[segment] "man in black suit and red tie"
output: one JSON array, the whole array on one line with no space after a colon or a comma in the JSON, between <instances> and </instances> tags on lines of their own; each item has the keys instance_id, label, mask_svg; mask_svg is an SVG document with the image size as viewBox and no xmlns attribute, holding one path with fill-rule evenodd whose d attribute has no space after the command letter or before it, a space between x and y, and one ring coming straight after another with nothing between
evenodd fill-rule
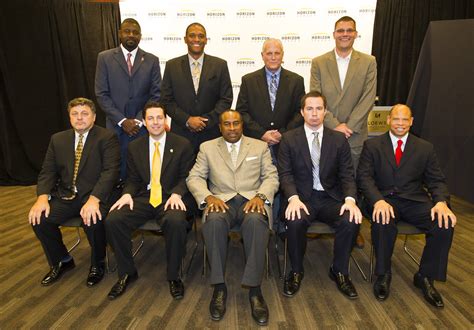
<instances>
[{"instance_id":1,"label":"man in black suit and red tie","mask_svg":"<svg viewBox=\"0 0 474 330\"><path fill-rule=\"evenodd\" d=\"M194 147L196 154L199 149L199 145L203 142L216 138L220 136L219 125L219 115L231 107L233 98L232 87L227 62L223 59L203 53L207 42L206 30L202 24L196 22L190 24L186 29L184 41L187 45L188 54L167 61L161 87L162 93L160 101L166 106L168 114L172 119L171 126L171 131L190 140Z\"/></svg>"},{"instance_id":2,"label":"man in black suit and red tie","mask_svg":"<svg viewBox=\"0 0 474 330\"><path fill-rule=\"evenodd\" d=\"M160 221L166 241L167 275L171 296L175 299L181 299L184 295L184 286L179 276L181 261L185 254L187 230L188 225L187 216L192 215L196 208L194 200L187 188L185 180L194 162L194 155L191 143L186 139L170 132L165 132L166 114L165 106L157 102L151 101L145 105L143 112L143 122L149 134L141 137L129 144L127 166L128 176L123 189L123 195L112 207L106 222L106 229L108 241L114 249L117 261L119 280L112 288L108 295L109 299L114 299L124 293L128 284L139 277L133 261L131 238L133 231L149 220L154 219Z\"/></svg>"},{"instance_id":3,"label":"man in black suit and red tie","mask_svg":"<svg viewBox=\"0 0 474 330\"><path fill-rule=\"evenodd\" d=\"M104 260L106 252L106 241L103 220L108 210L108 199L119 176L120 154L118 139L113 132L94 125L96 114L95 105L91 100L84 98L75 98L68 103L68 111L72 129L57 133L52 136L38 179L37 190L38 197L31 209L28 217L34 231L41 243L51 268L41 282L44 287L53 284L67 271L75 267L74 260L69 254L62 240L61 232L59 228L63 222L73 217L81 216L83 220L83 227L91 247L91 267L86 283L90 288L102 280L104 273Z\"/></svg>"},{"instance_id":4,"label":"man in black suit and red tie","mask_svg":"<svg viewBox=\"0 0 474 330\"><path fill-rule=\"evenodd\" d=\"M301 100L301 114L304 119L304 125L284 133L280 145L278 159L278 169L283 197L288 203L285 213L289 255L292 268L284 282L283 294L288 297L294 296L299 289L304 275L303 262L306 246L306 232L311 223L316 220L326 222L335 229L334 252L332 265L329 270L329 277L335 281L338 288L345 296L351 299L357 298L358 294L349 277L349 259L362 218L361 212L356 204L357 191L352 164L350 147L343 133L323 127L324 118L327 112L327 103L325 97L316 91L305 94Z\"/></svg>"},{"instance_id":5,"label":"man in black suit and red tie","mask_svg":"<svg viewBox=\"0 0 474 330\"><path fill-rule=\"evenodd\" d=\"M453 229L456 223L456 217L449 207L449 195L444 175L441 170L432 144L409 133L413 120L411 109L406 105L398 104L391 109L387 122L390 127L389 132L365 142L361 156L357 174L357 181L372 216L372 239L375 249L376 260L374 294L378 300L385 300L389 295L391 279L391 258L397 234L397 222L401 220L412 224L426 233L426 243L421 260L419 271L414 275L414 285L422 290L425 298L429 303L439 308L444 306L442 298L434 286L434 280L446 281L448 255L453 237Z\"/></svg>"}]
</instances>

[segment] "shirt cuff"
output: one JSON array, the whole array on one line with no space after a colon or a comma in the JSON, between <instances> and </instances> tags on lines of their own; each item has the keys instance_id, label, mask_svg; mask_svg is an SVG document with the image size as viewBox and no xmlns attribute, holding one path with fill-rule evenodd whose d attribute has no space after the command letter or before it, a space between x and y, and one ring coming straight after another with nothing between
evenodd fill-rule
<instances>
[{"instance_id":1,"label":"shirt cuff","mask_svg":"<svg viewBox=\"0 0 474 330\"><path fill-rule=\"evenodd\" d=\"M345 196L345 201L348 201L349 200L355 203L356 203L356 201L353 197L347 196L346 198Z\"/></svg>"},{"instance_id":2,"label":"shirt cuff","mask_svg":"<svg viewBox=\"0 0 474 330\"><path fill-rule=\"evenodd\" d=\"M127 119L125 118L124 118L116 124L120 127L122 127L122 123Z\"/></svg>"}]
</instances>

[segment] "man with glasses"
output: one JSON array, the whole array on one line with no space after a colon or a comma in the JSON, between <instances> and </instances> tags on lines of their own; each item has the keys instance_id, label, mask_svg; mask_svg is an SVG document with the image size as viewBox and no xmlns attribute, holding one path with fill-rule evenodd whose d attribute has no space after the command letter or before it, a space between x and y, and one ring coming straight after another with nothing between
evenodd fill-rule
<instances>
[{"instance_id":1,"label":"man with glasses","mask_svg":"<svg viewBox=\"0 0 474 330\"><path fill-rule=\"evenodd\" d=\"M325 117L324 126L344 133L349 142L354 169L357 170L359 160L363 144L368 135L367 118L375 102L376 90L377 69L375 57L357 51L353 49L354 40L358 37L355 20L348 16L344 16L336 21L333 35L336 45L335 49L313 59L311 69L310 90L320 92L327 98L328 112ZM357 240L357 247L363 247L363 240L360 235Z\"/></svg>"},{"instance_id":2,"label":"man with glasses","mask_svg":"<svg viewBox=\"0 0 474 330\"><path fill-rule=\"evenodd\" d=\"M80 216L83 221L83 227L91 247L91 267L86 283L90 288L102 280L104 273L104 262L106 250L105 231L103 221L108 210L107 205L108 199L119 177L120 155L120 150L117 136L109 130L94 125L96 114L95 105L91 100L84 98L75 98L68 103L68 112L72 128L55 134L51 138L49 146L38 178L37 191L38 198L30 210L28 217L30 223L43 248L50 266L50 270L42 280L40 285L47 286L53 284L67 271L75 267L74 261L63 242L59 226L67 220L71 218Z\"/></svg>"}]
</instances>

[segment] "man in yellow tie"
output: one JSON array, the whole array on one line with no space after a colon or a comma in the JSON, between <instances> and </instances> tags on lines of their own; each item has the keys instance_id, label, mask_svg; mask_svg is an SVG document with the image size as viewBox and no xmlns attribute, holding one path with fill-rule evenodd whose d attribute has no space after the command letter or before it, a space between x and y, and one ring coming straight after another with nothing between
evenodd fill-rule
<instances>
[{"instance_id":1,"label":"man in yellow tie","mask_svg":"<svg viewBox=\"0 0 474 330\"><path fill-rule=\"evenodd\" d=\"M118 267L118 281L112 288L108 295L111 300L119 296L125 291L127 286L137 278L138 274L133 261L131 241L132 232L150 219L156 219L162 226L166 243L167 269L167 279L169 283L170 293L174 299L181 299L184 295L184 287L179 275L179 269L185 253L187 228L188 228L187 215L191 215L196 208L195 203L186 186L185 180L194 162L194 155L192 146L188 140L175 134L165 131L166 113L164 106L157 102L151 101L145 105L143 112L143 122L147 129L149 134L131 142L128 148L127 167L128 176L123 191L122 197L112 206L106 222L106 231L108 241L114 249Z\"/></svg>"}]
</instances>

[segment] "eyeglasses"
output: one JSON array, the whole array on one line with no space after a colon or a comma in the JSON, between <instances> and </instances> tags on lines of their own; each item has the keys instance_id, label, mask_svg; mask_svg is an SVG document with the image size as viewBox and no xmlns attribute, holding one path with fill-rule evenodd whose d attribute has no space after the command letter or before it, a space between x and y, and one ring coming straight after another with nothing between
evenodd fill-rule
<instances>
[{"instance_id":1,"label":"eyeglasses","mask_svg":"<svg viewBox=\"0 0 474 330\"><path fill-rule=\"evenodd\" d=\"M358 32L354 29L338 29L334 31L339 34L343 34L345 32L348 34L353 34L351 33Z\"/></svg>"}]
</instances>

